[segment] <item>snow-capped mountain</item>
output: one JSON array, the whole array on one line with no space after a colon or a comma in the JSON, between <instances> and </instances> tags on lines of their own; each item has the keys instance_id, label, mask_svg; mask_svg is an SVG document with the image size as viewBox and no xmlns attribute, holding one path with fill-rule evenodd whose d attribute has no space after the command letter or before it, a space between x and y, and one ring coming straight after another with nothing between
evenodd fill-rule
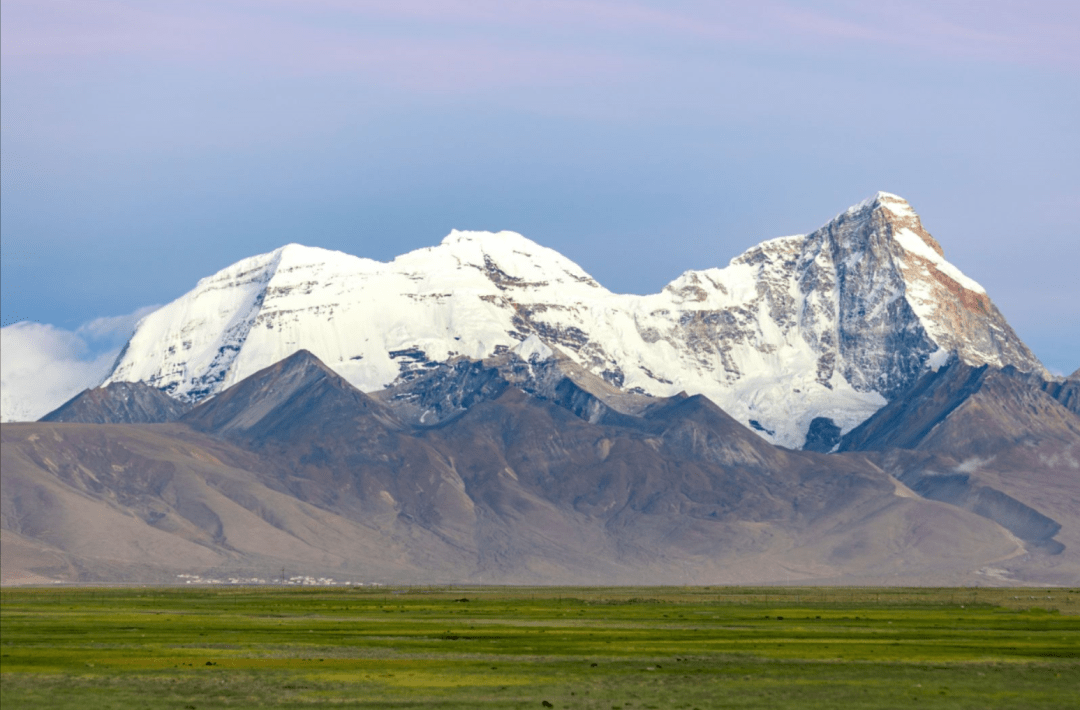
<instances>
[{"instance_id":1,"label":"snow-capped mountain","mask_svg":"<svg viewBox=\"0 0 1080 710\"><path fill-rule=\"evenodd\" d=\"M529 356L553 346L579 365L623 390L654 395L703 394L773 442L800 448L813 420L830 420L845 433L909 387L919 375L955 357L974 365L990 364L1046 374L1041 364L1010 328L981 287L944 259L941 249L905 200L880 192L810 234L765 241L721 268L686 272L656 295L612 294L570 260L515 233L453 232L437 246L418 250L386 263L294 244L241 261L198 283L194 290L143 319L105 382L142 381L186 401L200 401L301 349L308 349L357 388L370 393L455 356L483 359L529 341Z\"/></svg>"}]
</instances>

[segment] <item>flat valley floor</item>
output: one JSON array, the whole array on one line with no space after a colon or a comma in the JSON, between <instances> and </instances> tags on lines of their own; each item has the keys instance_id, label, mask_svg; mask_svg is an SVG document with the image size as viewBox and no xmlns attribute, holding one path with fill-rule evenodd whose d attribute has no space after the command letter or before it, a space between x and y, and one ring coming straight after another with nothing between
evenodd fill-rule
<instances>
[{"instance_id":1,"label":"flat valley floor","mask_svg":"<svg viewBox=\"0 0 1080 710\"><path fill-rule=\"evenodd\" d=\"M1075 708L1080 697L1080 589L779 588L661 587L622 588L419 587L347 588L277 587L8 588L0 591L0 704L7 710L18 708L309 708L316 705L350 708L591 708L606 710L661 708Z\"/></svg>"}]
</instances>

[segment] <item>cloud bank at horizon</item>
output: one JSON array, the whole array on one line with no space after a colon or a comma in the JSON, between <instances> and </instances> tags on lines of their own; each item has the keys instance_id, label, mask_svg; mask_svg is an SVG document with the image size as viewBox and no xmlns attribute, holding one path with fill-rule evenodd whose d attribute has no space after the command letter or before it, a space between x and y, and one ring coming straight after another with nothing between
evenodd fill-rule
<instances>
[{"instance_id":1,"label":"cloud bank at horizon","mask_svg":"<svg viewBox=\"0 0 1080 710\"><path fill-rule=\"evenodd\" d=\"M159 307L149 306L123 316L97 318L73 330L68 330L51 325L25 321L0 328L0 348L4 354L0 362L0 421L8 422L37 420L85 389L96 386L104 379L117 357L123 344L131 335L140 319Z\"/></svg>"}]
</instances>

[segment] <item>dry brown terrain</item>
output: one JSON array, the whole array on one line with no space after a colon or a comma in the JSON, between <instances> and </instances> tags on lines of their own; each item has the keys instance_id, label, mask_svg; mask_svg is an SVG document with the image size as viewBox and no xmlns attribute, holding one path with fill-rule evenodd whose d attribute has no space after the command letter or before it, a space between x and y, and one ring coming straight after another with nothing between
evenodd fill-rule
<instances>
[{"instance_id":1,"label":"dry brown terrain","mask_svg":"<svg viewBox=\"0 0 1080 710\"><path fill-rule=\"evenodd\" d=\"M171 424L5 423L2 428L2 572L4 585L41 581L171 582L179 575L277 577L281 571L371 582L483 582L575 584L728 583L967 584L1075 581L1080 538L1077 465L1080 419L1043 392L1031 396L1046 407L1018 420L1031 403L998 402L1013 381L956 397L947 425L895 448L827 455L772 447L703 397L671 398L633 416L609 417L613 424L591 423L568 408L508 385L433 428L408 425L388 406L356 390L308 353L300 353L247 379ZM1004 439L988 422L1017 420L1021 438L992 452L960 429L969 418L994 442ZM959 493L949 488L960 474L967 476ZM870 420L866 430L885 432Z\"/></svg>"}]
</instances>

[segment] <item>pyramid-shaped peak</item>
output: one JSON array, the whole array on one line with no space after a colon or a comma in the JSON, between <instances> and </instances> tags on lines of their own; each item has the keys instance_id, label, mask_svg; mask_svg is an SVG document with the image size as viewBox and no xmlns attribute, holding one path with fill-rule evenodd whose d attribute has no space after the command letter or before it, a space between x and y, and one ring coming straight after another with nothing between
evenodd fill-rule
<instances>
[{"instance_id":1,"label":"pyramid-shaped peak","mask_svg":"<svg viewBox=\"0 0 1080 710\"><path fill-rule=\"evenodd\" d=\"M841 243L846 248L859 251L873 247L873 243L890 244L890 249L900 248L895 252L909 268L907 275L909 291L914 280L931 283L925 279L937 280L941 275L959 287L974 294L985 295L985 289L946 260L943 249L938 241L924 228L918 215L906 200L892 193L878 192L873 196L853 206L822 227L816 234L844 233ZM934 273L926 272L923 279L916 273L925 268ZM972 302L971 307L978 309L982 307Z\"/></svg>"},{"instance_id":2,"label":"pyramid-shaped peak","mask_svg":"<svg viewBox=\"0 0 1080 710\"><path fill-rule=\"evenodd\" d=\"M889 211L893 217L918 220L918 216L907 200L900 196L889 192L879 191L872 196L852 206L836 217L838 218L854 216L879 210Z\"/></svg>"},{"instance_id":3,"label":"pyramid-shaped peak","mask_svg":"<svg viewBox=\"0 0 1080 710\"><path fill-rule=\"evenodd\" d=\"M260 436L270 432L307 423L313 425L327 421L371 414L392 427L400 426L391 413L350 384L309 351L301 349L286 358L255 373L197 406L181 419L197 430L218 432L261 432Z\"/></svg>"},{"instance_id":4,"label":"pyramid-shaped peak","mask_svg":"<svg viewBox=\"0 0 1080 710\"><path fill-rule=\"evenodd\" d=\"M232 398L254 396L261 397L264 391L275 391L279 394L286 391L305 387L320 380L329 379L340 389L350 390L355 389L316 356L306 349L300 349L288 356L250 375L219 394L213 399L224 400Z\"/></svg>"},{"instance_id":5,"label":"pyramid-shaped peak","mask_svg":"<svg viewBox=\"0 0 1080 710\"><path fill-rule=\"evenodd\" d=\"M878 191L872 199L880 203L889 202L896 202L908 204L906 199L896 194L883 191Z\"/></svg>"},{"instance_id":6,"label":"pyramid-shaped peak","mask_svg":"<svg viewBox=\"0 0 1080 710\"><path fill-rule=\"evenodd\" d=\"M284 370L304 368L314 368L323 370L329 373L336 374L333 370L323 363L323 361L306 349L301 349L284 358L275 365L271 366Z\"/></svg>"},{"instance_id":7,"label":"pyramid-shaped peak","mask_svg":"<svg viewBox=\"0 0 1080 710\"><path fill-rule=\"evenodd\" d=\"M277 254L292 253L301 253L317 249L321 251L323 249L316 247L309 247L309 246L294 242L290 242L274 250Z\"/></svg>"},{"instance_id":8,"label":"pyramid-shaped peak","mask_svg":"<svg viewBox=\"0 0 1080 710\"><path fill-rule=\"evenodd\" d=\"M208 288L214 290L220 288L220 283L243 283L250 282L265 283L282 271L291 271L312 266L328 265L338 270L370 270L377 262L333 250L294 243L289 243L271 251L245 258L225 267L214 274L200 279L193 292Z\"/></svg>"},{"instance_id":9,"label":"pyramid-shaped peak","mask_svg":"<svg viewBox=\"0 0 1080 710\"><path fill-rule=\"evenodd\" d=\"M275 386L300 387L326 379L336 388L349 391L357 390L335 371L307 349L300 349L279 361L245 378L231 388L240 391L246 387L260 387L272 382Z\"/></svg>"},{"instance_id":10,"label":"pyramid-shaped peak","mask_svg":"<svg viewBox=\"0 0 1080 710\"><path fill-rule=\"evenodd\" d=\"M527 338L510 350L521 359L527 362L533 361L538 362L545 361L554 356L554 351L535 334L530 334Z\"/></svg>"},{"instance_id":11,"label":"pyramid-shaped peak","mask_svg":"<svg viewBox=\"0 0 1080 710\"><path fill-rule=\"evenodd\" d=\"M876 208L882 208L891 212L897 217L906 218L913 218L918 221L918 216L908 201L899 196L885 192L878 192L873 198Z\"/></svg>"}]
</instances>

